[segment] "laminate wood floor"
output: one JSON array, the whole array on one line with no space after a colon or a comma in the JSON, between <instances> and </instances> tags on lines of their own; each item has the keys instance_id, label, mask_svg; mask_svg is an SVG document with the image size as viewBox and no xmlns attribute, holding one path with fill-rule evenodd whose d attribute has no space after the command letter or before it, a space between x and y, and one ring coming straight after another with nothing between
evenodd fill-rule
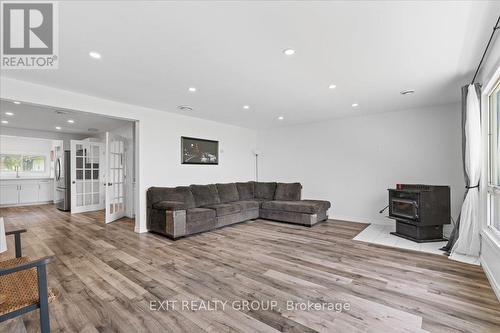
<instances>
[{"instance_id":1,"label":"laminate wood floor","mask_svg":"<svg viewBox=\"0 0 500 333\"><path fill-rule=\"evenodd\" d=\"M59 211L52 205L0 209L0 215L6 218L7 227L24 227L29 230L23 237L23 253L33 259L48 255L56 257L48 267L49 286L55 290L58 299L49 305L52 331L72 332L296 332L500 332L500 306L481 268L452 261L443 256L396 249L354 241L353 237L368 225L364 224L331 220L311 228L260 220L245 223L175 241L153 234L137 234L133 232L133 221L127 218L105 226L103 212L72 215ZM0 324L0 332L35 332L39 330L38 310L18 318ZM224 310L203 309L203 305L215 307L217 301L227 301ZM330 307L342 305L342 311L333 311ZM307 311L300 307L317 306ZM165 301L171 301L169 310Z\"/></svg>"}]
</instances>

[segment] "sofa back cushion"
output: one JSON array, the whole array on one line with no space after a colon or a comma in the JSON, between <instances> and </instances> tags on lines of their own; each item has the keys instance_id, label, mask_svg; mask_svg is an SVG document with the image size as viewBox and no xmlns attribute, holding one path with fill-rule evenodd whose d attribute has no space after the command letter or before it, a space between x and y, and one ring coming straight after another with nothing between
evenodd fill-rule
<instances>
[{"instance_id":1,"label":"sofa back cushion","mask_svg":"<svg viewBox=\"0 0 500 333\"><path fill-rule=\"evenodd\" d=\"M275 195L276 186L276 182L255 182L254 192L255 194L255 198L258 199L273 200Z\"/></svg>"},{"instance_id":2,"label":"sofa back cushion","mask_svg":"<svg viewBox=\"0 0 500 333\"><path fill-rule=\"evenodd\" d=\"M274 200L283 201L296 201L301 200L301 193L302 185L299 183L277 183L274 199Z\"/></svg>"},{"instance_id":3,"label":"sofa back cushion","mask_svg":"<svg viewBox=\"0 0 500 333\"><path fill-rule=\"evenodd\" d=\"M243 183L237 181L236 185L238 192L239 196L239 200L249 200L254 199L255 195L254 194L254 183L255 182L252 181Z\"/></svg>"},{"instance_id":4,"label":"sofa back cushion","mask_svg":"<svg viewBox=\"0 0 500 333\"><path fill-rule=\"evenodd\" d=\"M225 203L237 201L239 200L239 196L237 188L235 183L230 183L226 184L216 184L220 200L221 203Z\"/></svg>"},{"instance_id":5,"label":"sofa back cushion","mask_svg":"<svg viewBox=\"0 0 500 333\"><path fill-rule=\"evenodd\" d=\"M196 204L196 207L199 207L208 205L217 204L221 202L216 185L212 184L208 185L190 185L189 187L194 197L194 200Z\"/></svg>"},{"instance_id":6,"label":"sofa back cushion","mask_svg":"<svg viewBox=\"0 0 500 333\"><path fill-rule=\"evenodd\" d=\"M162 201L174 201L186 203L185 204L187 208L195 208L195 200L191 191L189 187L185 186L174 187L152 187L148 189L147 194L147 201L149 206Z\"/></svg>"}]
</instances>

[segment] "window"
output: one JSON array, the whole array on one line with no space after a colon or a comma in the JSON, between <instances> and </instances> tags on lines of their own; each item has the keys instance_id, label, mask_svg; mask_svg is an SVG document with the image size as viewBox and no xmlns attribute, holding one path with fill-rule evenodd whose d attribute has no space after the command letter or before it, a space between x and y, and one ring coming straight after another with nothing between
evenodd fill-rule
<instances>
[{"instance_id":1,"label":"window","mask_svg":"<svg viewBox=\"0 0 500 333\"><path fill-rule=\"evenodd\" d=\"M0 154L0 172L8 172L31 173L44 173L46 169L46 156L42 155L30 154L21 155L23 154Z\"/></svg>"},{"instance_id":2,"label":"window","mask_svg":"<svg viewBox=\"0 0 500 333\"><path fill-rule=\"evenodd\" d=\"M500 80L489 96L489 167L488 196L489 224L500 232Z\"/></svg>"},{"instance_id":3,"label":"window","mask_svg":"<svg viewBox=\"0 0 500 333\"><path fill-rule=\"evenodd\" d=\"M3 154L1 155L0 156L0 170L3 172L12 172L10 171L16 172L21 165L22 157L21 155L9 154Z\"/></svg>"}]
</instances>

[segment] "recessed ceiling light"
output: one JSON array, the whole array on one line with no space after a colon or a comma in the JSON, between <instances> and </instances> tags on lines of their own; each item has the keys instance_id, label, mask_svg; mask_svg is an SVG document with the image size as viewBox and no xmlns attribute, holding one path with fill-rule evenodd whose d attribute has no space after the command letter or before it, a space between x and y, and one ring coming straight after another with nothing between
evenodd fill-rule
<instances>
[{"instance_id":1,"label":"recessed ceiling light","mask_svg":"<svg viewBox=\"0 0 500 333\"><path fill-rule=\"evenodd\" d=\"M283 116L279 116L278 119L279 120L284 120L284 117Z\"/></svg>"},{"instance_id":2,"label":"recessed ceiling light","mask_svg":"<svg viewBox=\"0 0 500 333\"><path fill-rule=\"evenodd\" d=\"M18 101L13 101L13 103L18 105L22 103Z\"/></svg>"},{"instance_id":3,"label":"recessed ceiling light","mask_svg":"<svg viewBox=\"0 0 500 333\"><path fill-rule=\"evenodd\" d=\"M61 127L60 126L56 126L55 129L57 130L61 130Z\"/></svg>"},{"instance_id":4,"label":"recessed ceiling light","mask_svg":"<svg viewBox=\"0 0 500 333\"><path fill-rule=\"evenodd\" d=\"M358 103L354 103L353 102L352 107L358 107L359 104Z\"/></svg>"},{"instance_id":5,"label":"recessed ceiling light","mask_svg":"<svg viewBox=\"0 0 500 333\"><path fill-rule=\"evenodd\" d=\"M4 124L8 124L8 121L6 120L2 120L1 123Z\"/></svg>"},{"instance_id":6,"label":"recessed ceiling light","mask_svg":"<svg viewBox=\"0 0 500 333\"><path fill-rule=\"evenodd\" d=\"M250 109L250 106L249 105L245 105L244 104L243 109Z\"/></svg>"},{"instance_id":7,"label":"recessed ceiling light","mask_svg":"<svg viewBox=\"0 0 500 333\"><path fill-rule=\"evenodd\" d=\"M336 85L335 84L331 84L327 87L330 89L335 89L336 87Z\"/></svg>"},{"instance_id":8,"label":"recessed ceiling light","mask_svg":"<svg viewBox=\"0 0 500 333\"><path fill-rule=\"evenodd\" d=\"M67 120L67 122L73 124L75 121L71 119Z\"/></svg>"},{"instance_id":9,"label":"recessed ceiling light","mask_svg":"<svg viewBox=\"0 0 500 333\"><path fill-rule=\"evenodd\" d=\"M5 112L5 115L9 116L13 116L15 114L11 112Z\"/></svg>"},{"instance_id":10,"label":"recessed ceiling light","mask_svg":"<svg viewBox=\"0 0 500 333\"><path fill-rule=\"evenodd\" d=\"M399 93L402 95L407 95L414 94L415 92L415 90L411 89L407 89L409 90L404 90Z\"/></svg>"},{"instance_id":11,"label":"recessed ceiling light","mask_svg":"<svg viewBox=\"0 0 500 333\"><path fill-rule=\"evenodd\" d=\"M187 89L191 92L196 92L197 91L196 87L190 87Z\"/></svg>"},{"instance_id":12,"label":"recessed ceiling light","mask_svg":"<svg viewBox=\"0 0 500 333\"><path fill-rule=\"evenodd\" d=\"M97 52L93 51L91 51L90 53L89 51L89 56L95 59L101 59L101 54Z\"/></svg>"},{"instance_id":13,"label":"recessed ceiling light","mask_svg":"<svg viewBox=\"0 0 500 333\"><path fill-rule=\"evenodd\" d=\"M294 49L288 48L284 50L283 51L284 54L289 56L294 55L296 51Z\"/></svg>"},{"instance_id":14,"label":"recessed ceiling light","mask_svg":"<svg viewBox=\"0 0 500 333\"><path fill-rule=\"evenodd\" d=\"M189 106L185 105L181 105L177 107L179 110L184 111L193 111L193 108Z\"/></svg>"}]
</instances>

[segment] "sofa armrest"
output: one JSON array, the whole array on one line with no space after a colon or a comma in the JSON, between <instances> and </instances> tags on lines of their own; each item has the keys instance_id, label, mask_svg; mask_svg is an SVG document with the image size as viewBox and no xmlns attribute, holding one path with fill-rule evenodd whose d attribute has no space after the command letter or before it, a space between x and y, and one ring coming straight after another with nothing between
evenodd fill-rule
<instances>
[{"instance_id":1,"label":"sofa armrest","mask_svg":"<svg viewBox=\"0 0 500 333\"><path fill-rule=\"evenodd\" d=\"M178 201L160 201L153 204L153 208L163 210L177 211L178 210L187 210L186 203Z\"/></svg>"}]
</instances>

